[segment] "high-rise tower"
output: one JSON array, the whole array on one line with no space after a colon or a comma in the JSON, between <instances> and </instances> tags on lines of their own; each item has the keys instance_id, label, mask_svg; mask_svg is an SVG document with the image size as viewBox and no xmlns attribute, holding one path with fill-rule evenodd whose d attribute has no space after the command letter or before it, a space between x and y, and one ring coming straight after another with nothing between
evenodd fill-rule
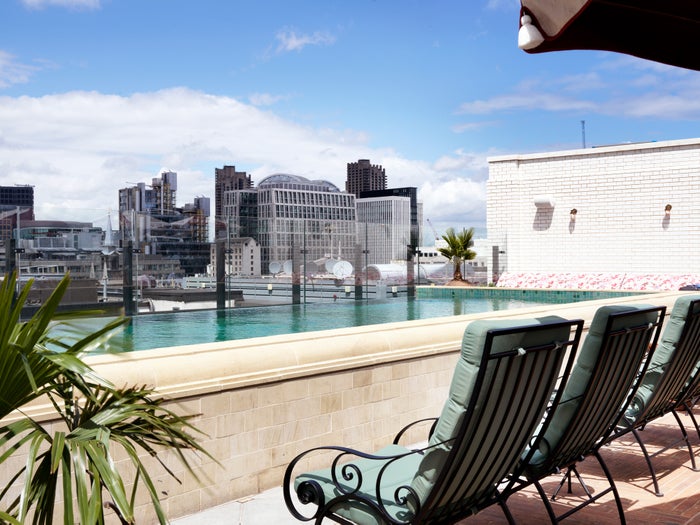
<instances>
[{"instance_id":1,"label":"high-rise tower","mask_svg":"<svg viewBox=\"0 0 700 525\"><path fill-rule=\"evenodd\" d=\"M235 166L226 165L222 168L215 168L215 236L218 238L225 235L227 221L224 215L224 209L223 196L226 191L248 189L253 187L251 176L244 172L236 171Z\"/></svg>"},{"instance_id":2,"label":"high-rise tower","mask_svg":"<svg viewBox=\"0 0 700 525\"><path fill-rule=\"evenodd\" d=\"M346 192L353 194L359 198L361 192L365 191L384 190L387 188L387 179L385 169L380 165L372 165L368 159L361 159L356 162L347 164Z\"/></svg>"}]
</instances>

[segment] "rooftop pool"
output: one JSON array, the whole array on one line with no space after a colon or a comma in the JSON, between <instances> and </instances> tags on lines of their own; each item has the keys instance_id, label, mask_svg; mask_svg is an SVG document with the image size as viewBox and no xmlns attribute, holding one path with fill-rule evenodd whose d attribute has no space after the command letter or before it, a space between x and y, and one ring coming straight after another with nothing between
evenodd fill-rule
<instances>
[{"instance_id":1,"label":"rooftop pool","mask_svg":"<svg viewBox=\"0 0 700 525\"><path fill-rule=\"evenodd\" d=\"M631 293L587 291L520 290L491 288L459 288L419 287L415 298L393 297L383 300L356 301L350 300L294 305L251 307L241 307L224 310L206 310L140 315L133 317L131 322L113 343L127 351L133 351L252 338L256 337L351 327L504 310L550 304L566 303L631 295Z\"/></svg>"}]
</instances>

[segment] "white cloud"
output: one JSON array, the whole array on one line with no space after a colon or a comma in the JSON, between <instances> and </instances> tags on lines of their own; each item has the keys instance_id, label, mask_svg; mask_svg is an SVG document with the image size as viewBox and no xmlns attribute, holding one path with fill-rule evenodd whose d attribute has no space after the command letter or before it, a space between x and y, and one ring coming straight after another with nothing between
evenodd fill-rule
<instances>
[{"instance_id":1,"label":"white cloud","mask_svg":"<svg viewBox=\"0 0 700 525\"><path fill-rule=\"evenodd\" d=\"M178 173L178 206L190 201L196 196L214 197L213 169L230 163L250 173L255 182L275 172L295 173L313 179L326 179L344 189L347 163L364 157L386 168L391 187L416 186L425 200L424 214L437 225L463 218L468 226L474 221L484 221L483 171L486 157L458 150L434 162L404 158L389 149L370 148L364 130L317 129L300 125L235 99L179 88L128 96L106 95L94 92L75 92L39 97L0 97L0 185L27 184L35 185L36 218L96 221L118 207L118 190L137 182L150 182L164 165Z\"/></svg>"},{"instance_id":2,"label":"white cloud","mask_svg":"<svg viewBox=\"0 0 700 525\"><path fill-rule=\"evenodd\" d=\"M489 98L465 102L458 107L457 114L486 115L524 111L535 111L596 114L621 117L644 118L655 118L667 120L695 120L700 118L700 76L689 75L687 71L630 57L624 56L613 60L607 59L595 65L598 70L557 77L532 77L521 82L509 93L498 94ZM458 124L452 130L457 133L477 128L486 122ZM618 66L614 75L609 72L613 65ZM599 71L605 73L602 77Z\"/></svg>"},{"instance_id":3,"label":"white cloud","mask_svg":"<svg viewBox=\"0 0 700 525\"><path fill-rule=\"evenodd\" d=\"M42 9L46 7L62 7L74 9L96 9L100 8L101 0L21 0L26 7L34 9Z\"/></svg>"},{"instance_id":4,"label":"white cloud","mask_svg":"<svg viewBox=\"0 0 700 525\"><path fill-rule=\"evenodd\" d=\"M540 92L532 92L530 93L518 93L506 95L501 95L484 100L478 100L461 104L457 112L468 114L489 114L501 111L522 110L571 111L595 111L597 105L593 102L559 95L554 93Z\"/></svg>"},{"instance_id":5,"label":"white cloud","mask_svg":"<svg viewBox=\"0 0 700 525\"><path fill-rule=\"evenodd\" d=\"M485 225L486 195L486 182L454 177L448 180L436 181L430 180L421 185L419 192L419 200L423 201L425 219L430 219L440 236L449 226L457 229L473 227L482 229ZM430 239L429 230L425 230L424 237L426 241Z\"/></svg>"},{"instance_id":6,"label":"white cloud","mask_svg":"<svg viewBox=\"0 0 700 525\"><path fill-rule=\"evenodd\" d=\"M488 176L488 167L487 154L483 153L479 154L472 152L468 152L463 149L458 149L450 155L443 156L436 160L433 167L438 176L449 177L459 176L465 174L469 174L471 179L480 180L486 180Z\"/></svg>"},{"instance_id":7,"label":"white cloud","mask_svg":"<svg viewBox=\"0 0 700 525\"><path fill-rule=\"evenodd\" d=\"M287 100L292 97L289 95L275 95L267 93L254 93L249 96L249 101L252 105L257 106L271 106L281 101Z\"/></svg>"},{"instance_id":8,"label":"white cloud","mask_svg":"<svg viewBox=\"0 0 700 525\"><path fill-rule=\"evenodd\" d=\"M373 163L381 164L386 170L390 187L418 187L418 200L423 203L423 217L430 220L440 235L449 227L461 228L474 226L484 232L485 226L486 192L486 181L488 172L487 153L470 153L463 150L457 150L451 154L443 156L433 163L411 160L391 155L370 158ZM425 244L432 244L433 236L426 221L422 226Z\"/></svg>"},{"instance_id":9,"label":"white cloud","mask_svg":"<svg viewBox=\"0 0 700 525\"><path fill-rule=\"evenodd\" d=\"M487 9L494 10L505 10L509 11L518 10L520 6L520 0L488 0L486 6Z\"/></svg>"},{"instance_id":10,"label":"white cloud","mask_svg":"<svg viewBox=\"0 0 700 525\"><path fill-rule=\"evenodd\" d=\"M295 51L300 51L305 47L312 45L329 45L335 43L335 37L331 34L327 32L317 31L310 34L299 34L295 31L290 29L285 29L278 32L275 39L278 41L277 49L277 53Z\"/></svg>"},{"instance_id":11,"label":"white cloud","mask_svg":"<svg viewBox=\"0 0 700 525\"><path fill-rule=\"evenodd\" d=\"M650 71L659 74L675 76L684 76L693 75L694 72L686 69L677 67L662 63L644 59L630 55L607 52L601 52L601 55L604 59L599 66L602 70L617 72L622 71Z\"/></svg>"},{"instance_id":12,"label":"white cloud","mask_svg":"<svg viewBox=\"0 0 700 525\"><path fill-rule=\"evenodd\" d=\"M467 122L455 125L451 127L452 131L459 134L469 131L476 131L484 128L493 126L498 124L496 121L485 121L481 122Z\"/></svg>"},{"instance_id":13,"label":"white cloud","mask_svg":"<svg viewBox=\"0 0 700 525\"><path fill-rule=\"evenodd\" d=\"M553 89L561 89L570 92L587 92L605 88L606 84L597 72L587 72L578 74L565 76L557 79L556 83L558 86Z\"/></svg>"},{"instance_id":14,"label":"white cloud","mask_svg":"<svg viewBox=\"0 0 700 525\"><path fill-rule=\"evenodd\" d=\"M31 76L39 68L18 62L14 56L7 52L0 50L0 88L6 88L15 84L20 84L28 82Z\"/></svg>"},{"instance_id":15,"label":"white cloud","mask_svg":"<svg viewBox=\"0 0 700 525\"><path fill-rule=\"evenodd\" d=\"M693 97L676 94L652 93L642 96L619 100L609 106L610 111L615 110L628 116L644 118L659 118L683 120L687 119L692 120L700 118L700 92L696 92Z\"/></svg>"}]
</instances>

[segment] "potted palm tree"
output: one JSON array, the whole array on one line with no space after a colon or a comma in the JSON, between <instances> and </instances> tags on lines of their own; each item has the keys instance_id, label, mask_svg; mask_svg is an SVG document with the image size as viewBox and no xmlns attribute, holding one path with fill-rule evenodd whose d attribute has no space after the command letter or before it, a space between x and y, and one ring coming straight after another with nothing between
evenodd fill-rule
<instances>
[{"instance_id":1,"label":"potted palm tree","mask_svg":"<svg viewBox=\"0 0 700 525\"><path fill-rule=\"evenodd\" d=\"M445 232L442 238L445 242L447 246L438 248L439 253L452 261L454 269L453 274L453 279L449 284L463 284L463 277L461 269L461 265L463 261L475 259L476 253L471 248L473 245L474 228L464 229L457 233L454 228L450 227Z\"/></svg>"},{"instance_id":2,"label":"potted palm tree","mask_svg":"<svg viewBox=\"0 0 700 525\"><path fill-rule=\"evenodd\" d=\"M125 323L124 318L106 322L103 327L89 334L80 333L70 319L63 319L57 313L57 307L69 281L67 275L58 285L50 297L28 321L20 321L20 313L31 285L30 281L15 298L16 277L6 275L0 287L0 452L0 467L18 453L27 454L26 462L0 484L0 520L18 525L29 519L36 524L50 524L60 519L66 524L80 523L84 525L104 523L106 509L111 509L123 524L134 524L134 511L137 491L146 491L160 523L167 523L151 474L142 460L143 456L156 457L167 473L178 479L161 458L163 450L172 450L188 471L192 472L185 450L195 451L211 457L195 440L197 430L189 421L190 417L178 415L164 406L164 400L147 388L137 386L117 388L99 377L81 358L92 349L103 346L116 329ZM53 422L60 421L60 425L51 425L25 414L21 407L43 395L55 412ZM114 456L117 449L124 451L130 468L117 467ZM55 503L63 499L62 512ZM132 481L130 490L125 475Z\"/></svg>"}]
</instances>

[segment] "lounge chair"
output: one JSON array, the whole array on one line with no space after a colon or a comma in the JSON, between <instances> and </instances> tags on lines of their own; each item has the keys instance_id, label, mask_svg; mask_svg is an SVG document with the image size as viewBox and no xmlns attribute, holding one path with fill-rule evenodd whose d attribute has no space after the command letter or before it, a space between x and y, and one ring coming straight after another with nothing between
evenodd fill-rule
<instances>
[{"instance_id":1,"label":"lounge chair","mask_svg":"<svg viewBox=\"0 0 700 525\"><path fill-rule=\"evenodd\" d=\"M534 484L545 506L551 522L555 524L611 492L616 502L621 523L626 523L619 495L607 466L598 450L608 439L632 398L643 373L649 351L655 347L665 312L665 307L615 305L602 307L596 312L582 346L575 366L561 396L561 400L552 407L551 421L544 433L535 454L523 458L524 466L522 477L513 479L503 493L506 498L525 487ZM540 482L549 475L566 472L552 500L567 481L570 493L572 473L580 481L586 495L583 503L560 515L556 514ZM592 455L597 459L609 483L609 487L592 495L581 478L576 467L577 463Z\"/></svg>"},{"instance_id":2,"label":"lounge chair","mask_svg":"<svg viewBox=\"0 0 700 525\"><path fill-rule=\"evenodd\" d=\"M699 437L700 439L700 426L692 410L700 400L700 363L698 363L698 369L695 370L692 378L683 396L683 402L675 410L677 411L682 409L689 415Z\"/></svg>"},{"instance_id":3,"label":"lounge chair","mask_svg":"<svg viewBox=\"0 0 700 525\"><path fill-rule=\"evenodd\" d=\"M615 438L631 432L640 446L651 474L656 496L662 496L654 467L650 459L676 445L678 441L650 455L642 439L640 432L648 423L669 413L673 414L681 430L682 438L689 452L693 470L697 470L693 450L684 426L677 412L689 395L689 391L697 382L698 363L700 363L700 295L689 295L678 298L675 303L657 349L653 354L639 387L613 436Z\"/></svg>"},{"instance_id":4,"label":"lounge chair","mask_svg":"<svg viewBox=\"0 0 700 525\"><path fill-rule=\"evenodd\" d=\"M400 431L394 443L371 455L340 446L322 447L303 452L291 462L285 474L283 487L285 501L291 514L299 520L320 523L325 517L342 524L358 523L362 524L453 523L500 501L498 484L513 471L540 424L563 370L562 382L569 375L582 329L582 321L567 321L557 317L548 317L543 319L474 321L465 330L461 354L452 379L448 399L440 416L434 424L426 447L416 450L399 445L398 440L406 429ZM295 467L314 453L330 451L335 456L329 468L294 476ZM305 515L299 504L313 504ZM502 507L510 523L514 523L506 508Z\"/></svg>"}]
</instances>

